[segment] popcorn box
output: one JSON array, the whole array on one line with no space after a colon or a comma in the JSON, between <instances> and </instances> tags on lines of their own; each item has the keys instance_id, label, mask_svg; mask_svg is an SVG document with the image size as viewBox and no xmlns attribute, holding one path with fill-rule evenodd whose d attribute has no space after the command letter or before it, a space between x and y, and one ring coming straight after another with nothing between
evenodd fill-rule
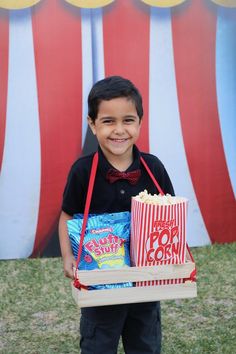
<instances>
[{"instance_id":1,"label":"popcorn box","mask_svg":"<svg viewBox=\"0 0 236 354\"><path fill-rule=\"evenodd\" d=\"M131 237L130 244L131 264L134 266L152 266L172 264L181 264L185 263L186 251L186 225L187 207L188 203L187 198L166 196L152 196L143 192L138 196L132 198L131 211ZM165 280L138 282L137 281L136 286L145 286L173 284L179 284L184 282L184 279L167 279Z\"/></svg>"}]
</instances>

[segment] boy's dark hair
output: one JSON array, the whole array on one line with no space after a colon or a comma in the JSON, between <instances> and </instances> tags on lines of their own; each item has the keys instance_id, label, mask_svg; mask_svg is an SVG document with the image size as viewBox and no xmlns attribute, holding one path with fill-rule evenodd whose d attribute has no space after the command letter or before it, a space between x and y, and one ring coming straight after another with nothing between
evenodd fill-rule
<instances>
[{"instance_id":1,"label":"boy's dark hair","mask_svg":"<svg viewBox=\"0 0 236 354\"><path fill-rule=\"evenodd\" d=\"M88 98L88 114L90 118L91 118L93 122L96 120L98 112L100 102L103 100L110 100L115 98L124 97L128 99L132 100L135 105L138 115L141 121L143 114L142 99L141 95L138 90L133 83L129 80L119 76L110 76L95 83L90 92Z\"/></svg>"}]
</instances>

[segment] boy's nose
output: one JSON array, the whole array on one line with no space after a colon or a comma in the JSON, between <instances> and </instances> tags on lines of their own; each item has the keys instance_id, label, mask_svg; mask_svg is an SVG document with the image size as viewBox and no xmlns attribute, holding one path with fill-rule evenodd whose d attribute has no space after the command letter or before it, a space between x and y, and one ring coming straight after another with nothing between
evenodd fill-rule
<instances>
[{"instance_id":1,"label":"boy's nose","mask_svg":"<svg viewBox=\"0 0 236 354\"><path fill-rule=\"evenodd\" d=\"M123 124L119 123L121 124L116 124L114 131L116 134L123 134L124 130L124 128Z\"/></svg>"}]
</instances>

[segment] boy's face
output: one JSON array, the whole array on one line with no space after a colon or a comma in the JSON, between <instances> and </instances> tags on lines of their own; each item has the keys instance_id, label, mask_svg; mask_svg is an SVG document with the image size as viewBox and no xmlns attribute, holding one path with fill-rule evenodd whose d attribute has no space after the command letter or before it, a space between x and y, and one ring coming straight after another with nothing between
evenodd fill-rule
<instances>
[{"instance_id":1,"label":"boy's face","mask_svg":"<svg viewBox=\"0 0 236 354\"><path fill-rule=\"evenodd\" d=\"M135 105L132 101L124 97L119 97L108 101L104 100L100 102L97 117L94 123L92 122L91 118L88 118L88 122L92 130L93 134L97 136L98 141L101 148L108 161L112 161L122 159L122 160L126 159L130 161L132 158L132 149L139 136L141 124L139 117L138 117Z\"/></svg>"}]
</instances>

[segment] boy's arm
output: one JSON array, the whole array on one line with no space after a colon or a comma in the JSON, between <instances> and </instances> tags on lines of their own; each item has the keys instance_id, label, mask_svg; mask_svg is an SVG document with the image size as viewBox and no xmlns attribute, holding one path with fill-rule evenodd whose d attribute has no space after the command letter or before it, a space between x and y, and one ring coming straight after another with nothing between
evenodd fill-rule
<instances>
[{"instance_id":1,"label":"boy's arm","mask_svg":"<svg viewBox=\"0 0 236 354\"><path fill-rule=\"evenodd\" d=\"M71 216L63 211L62 210L59 220L59 237L61 252L63 260L64 272L65 276L70 278L73 279L74 277L73 271L73 267L76 267L76 261L73 255L69 238L67 229L67 225L66 223L67 221L72 219L72 216Z\"/></svg>"}]
</instances>

